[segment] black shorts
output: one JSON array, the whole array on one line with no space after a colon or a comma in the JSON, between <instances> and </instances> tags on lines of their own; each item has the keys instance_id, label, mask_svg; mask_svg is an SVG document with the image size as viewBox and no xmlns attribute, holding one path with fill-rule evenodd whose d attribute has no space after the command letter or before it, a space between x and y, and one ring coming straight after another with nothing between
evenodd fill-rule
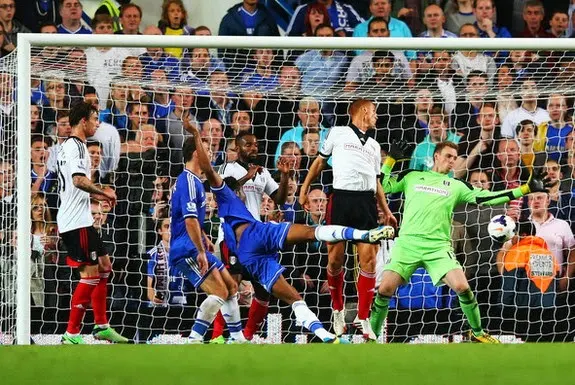
<instances>
[{"instance_id":1,"label":"black shorts","mask_svg":"<svg viewBox=\"0 0 575 385\"><path fill-rule=\"evenodd\" d=\"M87 265L98 265L98 257L107 255L105 248L100 236L94 227L90 225L90 227L81 228L62 233L59 234L67 250L67 263L69 266L76 267Z\"/></svg>"},{"instance_id":2,"label":"black shorts","mask_svg":"<svg viewBox=\"0 0 575 385\"><path fill-rule=\"evenodd\" d=\"M377 204L374 192L370 191L359 191L335 190L330 194L326 211L326 223L332 225L339 225L351 227L361 230L368 230L378 226Z\"/></svg>"},{"instance_id":3,"label":"black shorts","mask_svg":"<svg viewBox=\"0 0 575 385\"><path fill-rule=\"evenodd\" d=\"M224 241L220 242L220 251L221 259L226 268L231 275L237 275L242 274L243 276L244 271L243 267L240 263L238 257L232 254Z\"/></svg>"}]
</instances>

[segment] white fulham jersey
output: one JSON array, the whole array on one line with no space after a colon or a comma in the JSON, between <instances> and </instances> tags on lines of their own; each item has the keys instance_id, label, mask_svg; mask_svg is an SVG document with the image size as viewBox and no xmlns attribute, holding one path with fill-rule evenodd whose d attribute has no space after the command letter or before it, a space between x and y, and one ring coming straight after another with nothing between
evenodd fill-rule
<instances>
[{"instance_id":1,"label":"white fulham jersey","mask_svg":"<svg viewBox=\"0 0 575 385\"><path fill-rule=\"evenodd\" d=\"M263 194L272 195L279 187L278 183L273 179L267 168L263 168L262 174L258 174L252 179L247 181L242 188L246 198L245 205L255 219L259 221L260 219L260 208L263 198ZM238 180L244 177L247 173L247 169L239 162L231 162L225 164L222 168L221 174L222 178L230 177L230 176Z\"/></svg>"},{"instance_id":2,"label":"white fulham jersey","mask_svg":"<svg viewBox=\"0 0 575 385\"><path fill-rule=\"evenodd\" d=\"M516 128L519 123L524 120L530 120L534 122L538 126L543 123L551 120L549 115L547 111L541 108L537 107L535 111L531 112L522 107L517 108L517 109L510 111L503 121L501 127L501 136L509 138L516 138Z\"/></svg>"},{"instance_id":3,"label":"white fulham jersey","mask_svg":"<svg viewBox=\"0 0 575 385\"><path fill-rule=\"evenodd\" d=\"M357 127L340 126L336 126L331 128L326 139L323 144L319 154L322 158L326 159L332 156L333 178L333 188L337 190L358 191L372 191L375 193L377 186L377 178L380 174L381 162L381 147L377 141L363 133Z\"/></svg>"},{"instance_id":4,"label":"white fulham jersey","mask_svg":"<svg viewBox=\"0 0 575 385\"><path fill-rule=\"evenodd\" d=\"M91 165L86 144L77 137L71 136L60 145L57 157L60 205L57 215L57 223L60 234L61 233L81 228L93 226L93 220L90 207L90 194L74 186L72 178L76 175L80 175L89 176Z\"/></svg>"}]
</instances>

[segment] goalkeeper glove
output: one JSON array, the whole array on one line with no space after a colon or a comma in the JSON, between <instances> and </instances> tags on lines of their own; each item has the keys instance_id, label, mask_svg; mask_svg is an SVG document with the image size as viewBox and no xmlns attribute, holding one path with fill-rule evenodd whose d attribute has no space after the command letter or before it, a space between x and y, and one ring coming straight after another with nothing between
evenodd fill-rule
<instances>
[{"instance_id":1,"label":"goalkeeper glove","mask_svg":"<svg viewBox=\"0 0 575 385\"><path fill-rule=\"evenodd\" d=\"M532 174L527 184L528 190L529 188L529 193L543 192L548 193L549 189L552 185L550 180L547 176L547 173L543 171L539 171Z\"/></svg>"},{"instance_id":2,"label":"goalkeeper glove","mask_svg":"<svg viewBox=\"0 0 575 385\"><path fill-rule=\"evenodd\" d=\"M396 161L408 158L409 145L407 141L403 140L393 140L390 146L390 150L389 151L388 156Z\"/></svg>"}]
</instances>

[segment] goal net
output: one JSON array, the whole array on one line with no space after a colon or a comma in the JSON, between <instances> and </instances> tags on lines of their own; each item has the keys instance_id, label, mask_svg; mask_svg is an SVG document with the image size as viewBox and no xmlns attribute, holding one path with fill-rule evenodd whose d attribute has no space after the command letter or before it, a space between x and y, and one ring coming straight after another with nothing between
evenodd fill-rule
<instances>
[{"instance_id":1,"label":"goal net","mask_svg":"<svg viewBox=\"0 0 575 385\"><path fill-rule=\"evenodd\" d=\"M163 44L186 47L181 60L165 55L160 48L128 48L163 45L159 36L102 38L22 35L23 44L31 43L29 63L20 66L18 84L30 76L31 88L16 99L27 106L24 114L15 116L17 62L14 55L2 59L0 70L0 210L0 344L14 342L16 325L29 325L32 340L39 344L57 343L67 324L71 297L79 273L66 265L66 251L58 235L55 219L58 208L58 179L54 162L58 146L71 134L67 112L77 101L88 101L99 107L101 124L88 146L92 164L91 180L117 191L118 206L91 204L94 225L101 234L114 266L108 290L110 324L122 334L139 342L181 343L190 331L198 305L206 296L190 287L183 277L167 267L169 231L169 198L175 179L182 170L183 119L190 118L210 143L214 165L219 167L240 157L233 137L244 130L256 135L259 146L258 162L276 176L276 163L282 157L289 159L293 171L286 203L278 205L262 191L261 220L322 224L334 174L329 166L313 185L313 196L303 208L298 202L299 189L331 126L350 124L348 105L359 97L375 101L378 110L374 135L385 155L392 140L407 140L411 145L411 160L397 163L395 171L432 169L434 144L445 139L459 144L459 160L452 176L493 191L514 188L527 181L532 169L545 169L554 183L548 198L518 199L499 207L460 205L454 215L452 240L455 256L462 266L479 303L485 329L507 341L572 340L573 316L569 309L575 298L569 278L575 275L572 202L574 154L573 112L575 55L563 46L530 40L468 44L459 39L430 40L374 39L254 39L254 46L224 38L169 39ZM426 271L420 267L392 299L390 312L380 342L460 342L469 328L455 294L445 286L435 287ZM326 280L327 245L316 242L281 252L280 261L286 268L285 275L329 330L332 326L331 298ZM256 342L305 342L313 338L297 324L290 307L271 298L267 320L257 333ZM348 332L356 342L362 339L356 326L358 260L353 246L346 249L344 294ZM490 218L504 214L516 220L523 241L504 254L486 230ZM204 230L218 250L218 208L208 197ZM244 280L239 287L244 326L251 302L256 300L252 284ZM393 240L382 244L377 261L378 282L393 245ZM403 196L388 194L389 206L400 221ZM30 166L16 156L16 146L29 146ZM23 274L30 287L28 293L17 292L17 277ZM81 333L89 335L94 322L88 310ZM30 211L26 223L16 222L16 207ZM16 223L24 240L16 251ZM19 189L17 202L15 183L20 178L26 178ZM542 242L528 238L532 227ZM15 311L19 300L25 305L17 317ZM24 259L18 271L16 255ZM27 206L15 203L29 199Z\"/></svg>"}]
</instances>

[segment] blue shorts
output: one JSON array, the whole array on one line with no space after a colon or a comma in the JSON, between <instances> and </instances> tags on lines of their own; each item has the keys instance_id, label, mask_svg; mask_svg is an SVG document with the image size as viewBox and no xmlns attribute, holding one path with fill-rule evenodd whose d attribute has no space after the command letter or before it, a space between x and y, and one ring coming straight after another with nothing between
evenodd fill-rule
<instances>
[{"instance_id":1,"label":"blue shorts","mask_svg":"<svg viewBox=\"0 0 575 385\"><path fill-rule=\"evenodd\" d=\"M256 222L249 225L244 231L241 237L237 250L238 257L243 267L249 274L269 292L271 292L273 286L285 269L279 262L279 256L278 252L283 248L291 223L287 222L279 223L263 222Z\"/></svg>"},{"instance_id":2,"label":"blue shorts","mask_svg":"<svg viewBox=\"0 0 575 385\"><path fill-rule=\"evenodd\" d=\"M191 282L194 287L199 287L208 276L214 268L221 271L225 268L223 263L217 257L210 253L206 252L208 263L208 269L205 274L201 275L200 270L197 264L197 253L195 256L186 258L181 260L176 263L175 268L180 272Z\"/></svg>"}]
</instances>

